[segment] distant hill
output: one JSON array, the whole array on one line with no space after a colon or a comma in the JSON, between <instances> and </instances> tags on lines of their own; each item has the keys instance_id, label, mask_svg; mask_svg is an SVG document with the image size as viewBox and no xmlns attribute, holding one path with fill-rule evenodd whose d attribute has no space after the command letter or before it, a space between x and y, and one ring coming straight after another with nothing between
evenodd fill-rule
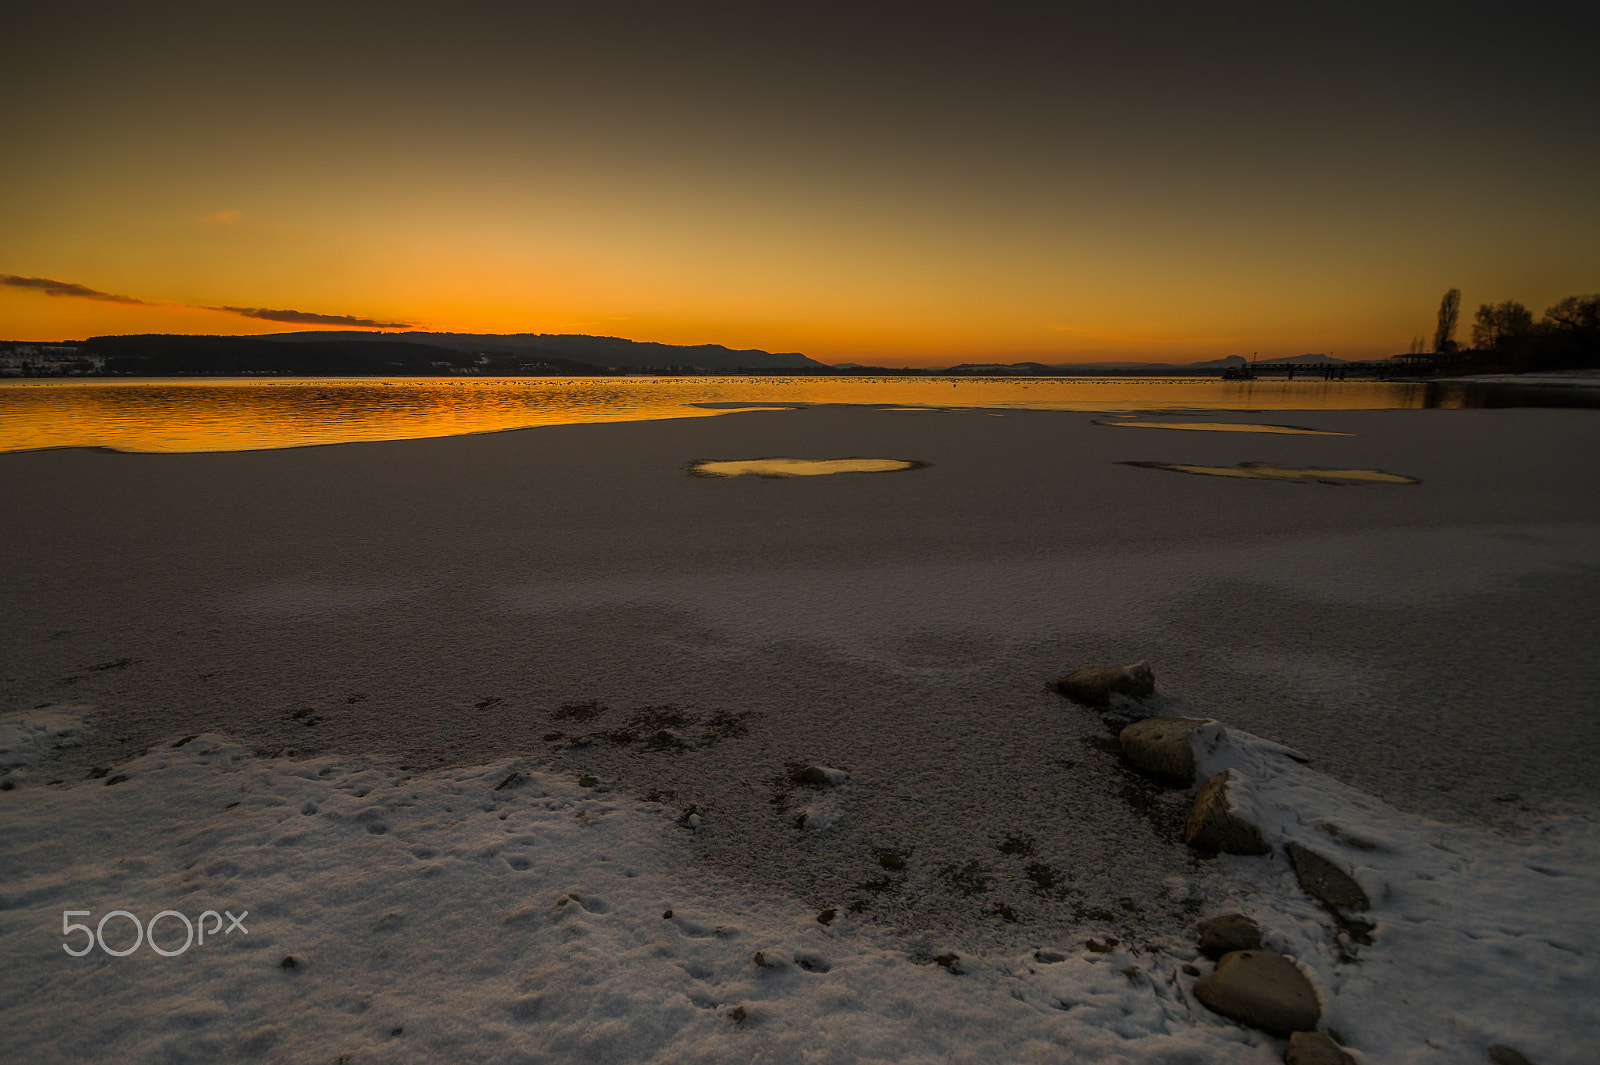
<instances>
[{"instance_id":1,"label":"distant hill","mask_svg":"<svg viewBox=\"0 0 1600 1065\"><path fill-rule=\"evenodd\" d=\"M1239 357L1234 356L1226 360L1205 363L1179 364L1155 362L1115 362L1048 364L1033 362L1023 362L1004 364L959 364L937 372L952 375L1008 376L1124 376L1178 374L1239 364Z\"/></svg>"},{"instance_id":2,"label":"distant hill","mask_svg":"<svg viewBox=\"0 0 1600 1065\"><path fill-rule=\"evenodd\" d=\"M1350 360L1345 360L1332 357L1325 354L1306 354L1302 355L1259 360L1255 365L1260 366L1315 365L1328 365L1337 366L1355 364Z\"/></svg>"},{"instance_id":3,"label":"distant hill","mask_svg":"<svg viewBox=\"0 0 1600 1065\"><path fill-rule=\"evenodd\" d=\"M576 335L479 335L417 332L393 333L331 331L252 336L204 336L164 334L92 337L76 346L82 354L104 361L104 373L139 376L286 375L571 374L579 375L649 371L692 371L823 372L827 367L800 354L732 350L719 345L680 346Z\"/></svg>"},{"instance_id":4,"label":"distant hill","mask_svg":"<svg viewBox=\"0 0 1600 1065\"><path fill-rule=\"evenodd\" d=\"M307 331L269 335L257 338L282 343L316 343L339 342L425 345L469 354L508 355L516 358L547 362L553 359L617 369L696 369L700 370L827 369L825 365L799 353L773 353L756 349L737 350L714 344L687 346L627 340L619 338L568 334L469 334L410 331L398 332Z\"/></svg>"},{"instance_id":5,"label":"distant hill","mask_svg":"<svg viewBox=\"0 0 1600 1065\"><path fill-rule=\"evenodd\" d=\"M1051 364L1034 362L1020 362L1005 364L961 364L934 372L952 375L999 376L1104 376L1180 372L1188 368L1165 363L1127 362Z\"/></svg>"},{"instance_id":6,"label":"distant hill","mask_svg":"<svg viewBox=\"0 0 1600 1065\"><path fill-rule=\"evenodd\" d=\"M1205 370L1242 367L1248 365L1249 361L1242 356L1232 355L1222 359L1205 361L1188 364L1184 369L1195 370Z\"/></svg>"},{"instance_id":7,"label":"distant hill","mask_svg":"<svg viewBox=\"0 0 1600 1065\"><path fill-rule=\"evenodd\" d=\"M467 361L461 353L438 347L411 343L381 346L340 339L295 346L253 337L173 335L95 336L77 345L80 352L103 359L105 373L141 376L197 376L259 374L326 375L385 375L446 372Z\"/></svg>"},{"instance_id":8,"label":"distant hill","mask_svg":"<svg viewBox=\"0 0 1600 1065\"><path fill-rule=\"evenodd\" d=\"M1351 361L1339 359L1323 354L1312 353L1300 355L1268 359L1250 360L1238 355L1228 356L1222 359L1191 363L1174 368L1183 371L1200 371L1233 367L1238 368L1252 365L1257 368L1264 368L1309 365L1324 366L1352 366L1357 364Z\"/></svg>"},{"instance_id":9,"label":"distant hill","mask_svg":"<svg viewBox=\"0 0 1600 1065\"><path fill-rule=\"evenodd\" d=\"M283 375L322 376L553 374L578 375L648 372L734 372L869 375L1044 376L1149 376L1203 374L1250 365L1242 356L1184 364L1143 362L962 364L942 369L904 369L843 363L831 367L801 354L729 349L721 345L685 346L571 334L476 334L401 332L306 331L258 336L205 336L162 334L93 337L73 345L51 347L74 355L73 366L55 372L151 376ZM1286 369L1303 365L1359 366L1318 353L1255 361L1259 370ZM9 345L30 352L39 345Z\"/></svg>"},{"instance_id":10,"label":"distant hill","mask_svg":"<svg viewBox=\"0 0 1600 1065\"><path fill-rule=\"evenodd\" d=\"M980 364L966 363L931 372L952 375L997 376L1118 376L1181 375L1196 374L1229 368L1241 368L1252 364L1239 354L1221 359L1187 363L1135 362L1116 362L1049 364L1022 362L1002 364ZM1353 362L1319 354L1306 354L1295 356L1259 360L1253 364L1258 368L1277 368L1306 365L1354 366Z\"/></svg>"}]
</instances>

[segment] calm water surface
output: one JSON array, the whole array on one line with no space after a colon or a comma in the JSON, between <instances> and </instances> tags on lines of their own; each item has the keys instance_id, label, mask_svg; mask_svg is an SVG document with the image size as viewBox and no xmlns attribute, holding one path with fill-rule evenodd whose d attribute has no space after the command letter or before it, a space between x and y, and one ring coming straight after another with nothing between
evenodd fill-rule
<instances>
[{"instance_id":1,"label":"calm water surface","mask_svg":"<svg viewBox=\"0 0 1600 1065\"><path fill-rule=\"evenodd\" d=\"M1487 405L1469 389L1420 383L1295 381L1226 382L1213 379L702 377L462 378L59 380L0 383L0 452L83 445L135 452L229 451L444 436L558 424L716 416L740 409L815 404L844 404L923 409L1072 410L1116 413L1386 409Z\"/></svg>"}]
</instances>

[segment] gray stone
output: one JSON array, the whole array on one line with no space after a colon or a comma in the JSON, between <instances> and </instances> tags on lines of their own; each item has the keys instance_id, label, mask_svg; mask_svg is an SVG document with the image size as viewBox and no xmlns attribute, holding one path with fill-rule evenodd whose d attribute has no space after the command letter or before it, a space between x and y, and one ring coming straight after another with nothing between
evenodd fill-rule
<instances>
[{"instance_id":1,"label":"gray stone","mask_svg":"<svg viewBox=\"0 0 1600 1065\"><path fill-rule=\"evenodd\" d=\"M1292 841L1285 847L1298 881L1305 892L1329 907L1360 912L1370 909L1370 901L1366 893L1354 879L1326 858Z\"/></svg>"},{"instance_id":2,"label":"gray stone","mask_svg":"<svg viewBox=\"0 0 1600 1065\"><path fill-rule=\"evenodd\" d=\"M1211 720L1177 717L1151 717L1130 725L1120 732L1119 741L1124 754L1135 767L1168 783L1186 787L1194 783L1195 765L1190 738L1197 729Z\"/></svg>"},{"instance_id":3,"label":"gray stone","mask_svg":"<svg viewBox=\"0 0 1600 1065\"><path fill-rule=\"evenodd\" d=\"M1230 788L1233 770L1225 770L1208 779L1195 797L1185 832L1185 842L1195 849L1210 853L1221 852L1242 855L1257 855L1269 853L1270 849L1257 826L1235 813Z\"/></svg>"},{"instance_id":4,"label":"gray stone","mask_svg":"<svg viewBox=\"0 0 1600 1065\"><path fill-rule=\"evenodd\" d=\"M1332 1038L1323 1033L1308 1031L1298 1031L1291 1034L1285 1060L1286 1065L1357 1065L1354 1058L1343 1050Z\"/></svg>"},{"instance_id":5,"label":"gray stone","mask_svg":"<svg viewBox=\"0 0 1600 1065\"><path fill-rule=\"evenodd\" d=\"M1531 1061L1519 1052L1510 1047L1498 1044L1490 1046L1487 1050L1488 1059L1496 1065L1534 1065Z\"/></svg>"},{"instance_id":6,"label":"gray stone","mask_svg":"<svg viewBox=\"0 0 1600 1065\"><path fill-rule=\"evenodd\" d=\"M819 765L811 765L791 772L791 780L797 784L816 787L834 786L845 782L849 776L847 771Z\"/></svg>"},{"instance_id":7,"label":"gray stone","mask_svg":"<svg viewBox=\"0 0 1600 1065\"><path fill-rule=\"evenodd\" d=\"M1202 954L1214 961L1233 951L1260 950L1262 946L1260 928L1254 920L1242 914L1232 913L1213 918L1203 927L1198 947Z\"/></svg>"},{"instance_id":8,"label":"gray stone","mask_svg":"<svg viewBox=\"0 0 1600 1065\"><path fill-rule=\"evenodd\" d=\"M1056 681L1057 691L1078 703L1094 707L1109 707L1112 695L1121 695L1131 699L1142 699L1154 693L1153 673L1144 661L1122 667L1085 667L1074 670Z\"/></svg>"},{"instance_id":9,"label":"gray stone","mask_svg":"<svg viewBox=\"0 0 1600 1065\"><path fill-rule=\"evenodd\" d=\"M1236 951L1223 956L1213 973L1196 982L1193 989L1196 997L1210 1010L1235 1021L1284 1039L1294 1032L1315 1031L1320 1019L1320 1008L1314 988L1291 960L1281 955L1258 951Z\"/></svg>"}]
</instances>

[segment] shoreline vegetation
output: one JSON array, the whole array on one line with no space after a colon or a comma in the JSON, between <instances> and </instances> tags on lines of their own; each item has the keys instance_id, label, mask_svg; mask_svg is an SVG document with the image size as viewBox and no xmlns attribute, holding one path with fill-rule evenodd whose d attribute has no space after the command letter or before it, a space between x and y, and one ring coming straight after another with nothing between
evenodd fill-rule
<instances>
[{"instance_id":1,"label":"shoreline vegetation","mask_svg":"<svg viewBox=\"0 0 1600 1065\"><path fill-rule=\"evenodd\" d=\"M1461 290L1452 287L1441 299L1431 345L1421 337L1414 338L1407 355L1394 357L1413 367L1413 371L1438 376L1518 374L1600 368L1600 294L1569 296L1549 306L1537 323L1526 306L1514 300L1481 304L1475 313L1470 347L1463 348L1455 339L1460 313Z\"/></svg>"}]
</instances>

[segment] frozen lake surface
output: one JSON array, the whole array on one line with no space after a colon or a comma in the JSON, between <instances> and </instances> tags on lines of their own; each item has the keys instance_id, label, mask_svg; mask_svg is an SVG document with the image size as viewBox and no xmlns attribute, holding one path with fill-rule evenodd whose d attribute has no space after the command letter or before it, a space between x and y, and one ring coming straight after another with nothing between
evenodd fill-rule
<instances>
[{"instance_id":1,"label":"frozen lake surface","mask_svg":"<svg viewBox=\"0 0 1600 1065\"><path fill-rule=\"evenodd\" d=\"M3 681L0 865L0 1054L12 1060L510 1061L1281 1061L1283 1041L1217 1017L1194 1000L1199 922L1240 909L1313 981L1326 1028L1367 1062L1472 1062L1502 1043L1541 1063L1581 1063L1596 1042L1597 809L1600 474L1594 414L1584 411L1314 411L1283 418L1183 414L1209 421L1291 421L1329 436L1101 426L1086 412L890 410L828 407L298 450L156 455L65 449L0 455ZM1200 859L1180 842L1189 795L1144 781L1115 751L1119 724L1150 712L1219 718L1227 732L1203 752L1202 771L1236 769L1273 855ZM246 927L165 958L144 943L125 957L64 952L116 909L137 917L248 912ZM1354 876L1371 898L1372 944L1350 944L1294 881L1282 844L1311 846ZM1079 708L1047 687L1071 666L1143 660L1155 668L1158 692L1144 707ZM914 471L773 479L691 477L696 461L881 456L927 463ZM1129 462L1392 470L1419 483L1327 485L1173 475ZM832 788L795 782L792 770L816 763L847 774ZM131 918L112 917L102 931L111 951L135 942ZM154 938L173 951L185 927L167 916Z\"/></svg>"}]
</instances>

